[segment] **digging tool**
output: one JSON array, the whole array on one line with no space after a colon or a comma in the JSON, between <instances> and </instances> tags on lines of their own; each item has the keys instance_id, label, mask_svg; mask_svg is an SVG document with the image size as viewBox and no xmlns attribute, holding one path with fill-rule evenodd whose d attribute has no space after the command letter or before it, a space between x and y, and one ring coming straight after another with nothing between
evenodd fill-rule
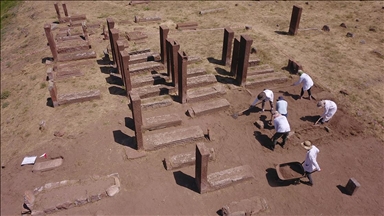
<instances>
[{"instance_id":1,"label":"digging tool","mask_svg":"<svg viewBox=\"0 0 384 216\"><path fill-rule=\"evenodd\" d=\"M233 114L232 117L235 119L239 118L237 117L243 115L244 113L244 112L248 111L251 107L248 108Z\"/></svg>"},{"instance_id":2,"label":"digging tool","mask_svg":"<svg viewBox=\"0 0 384 216\"><path fill-rule=\"evenodd\" d=\"M318 125L316 124L323 118L321 117L314 123L314 125Z\"/></svg>"}]
</instances>

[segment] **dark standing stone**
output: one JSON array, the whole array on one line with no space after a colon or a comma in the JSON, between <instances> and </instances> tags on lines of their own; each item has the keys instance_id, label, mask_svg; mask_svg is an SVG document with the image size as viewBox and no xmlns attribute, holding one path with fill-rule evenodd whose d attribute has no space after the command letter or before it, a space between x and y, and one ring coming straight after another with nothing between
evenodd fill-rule
<instances>
[{"instance_id":1,"label":"dark standing stone","mask_svg":"<svg viewBox=\"0 0 384 216\"><path fill-rule=\"evenodd\" d=\"M196 150L195 175L195 179L198 189L199 193L201 193L206 190L209 186L208 179L207 181L208 165L209 157L210 153L208 148L203 144L205 143L200 143L196 144Z\"/></svg>"},{"instance_id":2,"label":"dark standing stone","mask_svg":"<svg viewBox=\"0 0 384 216\"><path fill-rule=\"evenodd\" d=\"M161 26L159 27L160 35L160 40L161 58L161 62L162 64L166 64L167 62L166 45L166 40L168 36L169 30L170 29L166 26Z\"/></svg>"},{"instance_id":3,"label":"dark standing stone","mask_svg":"<svg viewBox=\"0 0 384 216\"><path fill-rule=\"evenodd\" d=\"M357 180L353 178L350 178L346 186L345 187L346 192L350 195L352 195L357 191L360 186L359 182L355 181Z\"/></svg>"},{"instance_id":4,"label":"dark standing stone","mask_svg":"<svg viewBox=\"0 0 384 216\"><path fill-rule=\"evenodd\" d=\"M135 135L137 147L137 150L144 150L143 141L142 127L143 121L142 122L141 104L141 100L139 95L135 92L132 92L129 94L132 107L132 113L135 129Z\"/></svg>"},{"instance_id":5,"label":"dark standing stone","mask_svg":"<svg viewBox=\"0 0 384 216\"><path fill-rule=\"evenodd\" d=\"M294 35L296 35L298 31L299 27L300 20L302 11L302 8L297 6L293 6L291 18L289 30L289 34Z\"/></svg>"},{"instance_id":6,"label":"dark standing stone","mask_svg":"<svg viewBox=\"0 0 384 216\"><path fill-rule=\"evenodd\" d=\"M348 32L346 35L346 37L354 37L353 33Z\"/></svg>"},{"instance_id":7,"label":"dark standing stone","mask_svg":"<svg viewBox=\"0 0 384 216\"><path fill-rule=\"evenodd\" d=\"M246 80L247 76L247 72L249 63L249 58L252 42L253 44L253 40L247 35L242 35L241 37L240 44L239 59L237 72L236 79L237 83L241 86L245 85Z\"/></svg>"},{"instance_id":8,"label":"dark standing stone","mask_svg":"<svg viewBox=\"0 0 384 216\"><path fill-rule=\"evenodd\" d=\"M240 45L240 41L236 38L235 37L233 48L232 58L231 65L231 69L230 73L233 77L234 76L237 74L237 69L239 58Z\"/></svg>"},{"instance_id":9,"label":"dark standing stone","mask_svg":"<svg viewBox=\"0 0 384 216\"><path fill-rule=\"evenodd\" d=\"M323 32L324 31L329 32L330 30L329 26L325 25L322 27Z\"/></svg>"},{"instance_id":10,"label":"dark standing stone","mask_svg":"<svg viewBox=\"0 0 384 216\"><path fill-rule=\"evenodd\" d=\"M180 102L181 103L183 104L187 102L187 71L188 57L186 53L184 52L179 51L178 54L178 94Z\"/></svg>"},{"instance_id":11,"label":"dark standing stone","mask_svg":"<svg viewBox=\"0 0 384 216\"><path fill-rule=\"evenodd\" d=\"M340 26L344 28L347 28L345 23L341 23Z\"/></svg>"},{"instance_id":12,"label":"dark standing stone","mask_svg":"<svg viewBox=\"0 0 384 216\"><path fill-rule=\"evenodd\" d=\"M228 65L230 61L231 57L232 46L232 42L234 37L234 32L233 30L229 28L225 28L224 31L223 47L222 52L222 58L221 60L223 65Z\"/></svg>"}]
</instances>

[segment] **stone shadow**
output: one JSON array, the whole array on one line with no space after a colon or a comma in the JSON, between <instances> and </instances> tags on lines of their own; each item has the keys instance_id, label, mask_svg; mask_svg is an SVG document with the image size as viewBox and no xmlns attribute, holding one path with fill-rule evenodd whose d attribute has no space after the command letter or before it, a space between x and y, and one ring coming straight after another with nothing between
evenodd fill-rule
<instances>
[{"instance_id":1,"label":"stone shadow","mask_svg":"<svg viewBox=\"0 0 384 216\"><path fill-rule=\"evenodd\" d=\"M100 69L101 73L105 74L109 74L113 72L112 71L113 67L109 66L104 66L100 67Z\"/></svg>"},{"instance_id":2,"label":"stone shadow","mask_svg":"<svg viewBox=\"0 0 384 216\"><path fill-rule=\"evenodd\" d=\"M273 31L277 34L282 35L290 35L289 32L283 31Z\"/></svg>"},{"instance_id":3,"label":"stone shadow","mask_svg":"<svg viewBox=\"0 0 384 216\"><path fill-rule=\"evenodd\" d=\"M261 114L260 119L263 123L264 125L264 129L266 129L270 130L274 129L274 127L272 123L272 120L270 119L268 120L266 115L262 115Z\"/></svg>"},{"instance_id":4,"label":"stone shadow","mask_svg":"<svg viewBox=\"0 0 384 216\"><path fill-rule=\"evenodd\" d=\"M135 130L135 127L133 119L129 117L125 117L125 126L130 129L133 130Z\"/></svg>"},{"instance_id":5,"label":"stone shadow","mask_svg":"<svg viewBox=\"0 0 384 216\"><path fill-rule=\"evenodd\" d=\"M50 57L45 57L43 58L42 59L42 63L45 64L46 64L46 62L47 60L53 62L54 60L54 58Z\"/></svg>"},{"instance_id":6,"label":"stone shadow","mask_svg":"<svg viewBox=\"0 0 384 216\"><path fill-rule=\"evenodd\" d=\"M286 181L280 180L277 174L276 169L272 168L268 168L267 170L266 168L266 178L268 182L268 184L272 187L281 187L288 186L294 183L294 181L284 180Z\"/></svg>"},{"instance_id":7,"label":"stone shadow","mask_svg":"<svg viewBox=\"0 0 384 216\"><path fill-rule=\"evenodd\" d=\"M127 93L125 89L119 87L113 86L109 87L108 89L110 93L110 94L114 95L127 96Z\"/></svg>"},{"instance_id":8,"label":"stone shadow","mask_svg":"<svg viewBox=\"0 0 384 216\"><path fill-rule=\"evenodd\" d=\"M209 62L210 63L219 65L223 65L223 61L222 63L221 59L219 60L212 57L208 57L207 59Z\"/></svg>"},{"instance_id":9,"label":"stone shadow","mask_svg":"<svg viewBox=\"0 0 384 216\"><path fill-rule=\"evenodd\" d=\"M304 116L300 118L302 121L306 121L315 123L320 117L320 115L316 115L312 116Z\"/></svg>"},{"instance_id":10,"label":"stone shadow","mask_svg":"<svg viewBox=\"0 0 384 216\"><path fill-rule=\"evenodd\" d=\"M111 65L113 63L110 59L109 55L107 54L105 54L103 58L98 60L97 59L97 64L100 65Z\"/></svg>"},{"instance_id":11,"label":"stone shadow","mask_svg":"<svg viewBox=\"0 0 384 216\"><path fill-rule=\"evenodd\" d=\"M300 95L292 94L287 91L281 91L280 89L279 93L283 93L283 96L285 96L293 98L294 100L298 100L300 97Z\"/></svg>"},{"instance_id":12,"label":"stone shadow","mask_svg":"<svg viewBox=\"0 0 384 216\"><path fill-rule=\"evenodd\" d=\"M180 171L175 171L177 172L173 172L174 177L177 185L187 188L193 191L198 193L198 189L195 180L195 178L184 173Z\"/></svg>"},{"instance_id":13,"label":"stone shadow","mask_svg":"<svg viewBox=\"0 0 384 216\"><path fill-rule=\"evenodd\" d=\"M215 68L216 72L221 75L228 76L232 75L230 73L230 71L228 71L222 68L216 67Z\"/></svg>"},{"instance_id":14,"label":"stone shadow","mask_svg":"<svg viewBox=\"0 0 384 216\"><path fill-rule=\"evenodd\" d=\"M263 134L259 131L254 131L254 135L256 139L260 144L266 148L271 150L271 148L272 144L273 144L271 140L267 135Z\"/></svg>"},{"instance_id":15,"label":"stone shadow","mask_svg":"<svg viewBox=\"0 0 384 216\"><path fill-rule=\"evenodd\" d=\"M340 191L342 193L348 195L350 195L347 191L345 187L341 185L337 185L337 187Z\"/></svg>"},{"instance_id":16,"label":"stone shadow","mask_svg":"<svg viewBox=\"0 0 384 216\"><path fill-rule=\"evenodd\" d=\"M236 80L233 78L223 76L219 75L215 75L216 79L219 83L226 84L236 84Z\"/></svg>"},{"instance_id":17,"label":"stone shadow","mask_svg":"<svg viewBox=\"0 0 384 216\"><path fill-rule=\"evenodd\" d=\"M109 84L115 85L124 86L123 80L119 77L111 75L110 76L106 78L106 82Z\"/></svg>"},{"instance_id":18,"label":"stone shadow","mask_svg":"<svg viewBox=\"0 0 384 216\"><path fill-rule=\"evenodd\" d=\"M129 147L133 149L137 149L136 143L135 141L135 137L132 137L127 135L120 130L115 130L114 132L113 130L114 141L119 144L124 146Z\"/></svg>"},{"instance_id":19,"label":"stone shadow","mask_svg":"<svg viewBox=\"0 0 384 216\"><path fill-rule=\"evenodd\" d=\"M53 102L51 97L47 98L46 106L54 108Z\"/></svg>"}]
</instances>

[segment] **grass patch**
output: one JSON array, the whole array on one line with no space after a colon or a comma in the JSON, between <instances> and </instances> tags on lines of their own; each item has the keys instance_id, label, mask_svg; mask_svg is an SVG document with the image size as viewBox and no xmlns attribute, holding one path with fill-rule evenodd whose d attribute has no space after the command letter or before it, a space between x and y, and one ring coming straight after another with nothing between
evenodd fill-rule
<instances>
[{"instance_id":1,"label":"grass patch","mask_svg":"<svg viewBox=\"0 0 384 216\"><path fill-rule=\"evenodd\" d=\"M10 95L11 94L10 91L6 90L7 91L1 92L1 95L0 99L7 99Z\"/></svg>"},{"instance_id":2,"label":"grass patch","mask_svg":"<svg viewBox=\"0 0 384 216\"><path fill-rule=\"evenodd\" d=\"M5 108L9 106L9 102L5 102L2 104L2 108Z\"/></svg>"},{"instance_id":3,"label":"grass patch","mask_svg":"<svg viewBox=\"0 0 384 216\"><path fill-rule=\"evenodd\" d=\"M0 6L1 10L1 15L0 22L1 20L0 28L2 29L8 19L9 18L13 17L17 14L13 13L9 13L9 10L14 7L19 3L22 1L7 0L3 0L0 3L2 4Z\"/></svg>"},{"instance_id":4,"label":"grass patch","mask_svg":"<svg viewBox=\"0 0 384 216\"><path fill-rule=\"evenodd\" d=\"M40 89L46 88L47 86L48 85L44 82L40 84Z\"/></svg>"}]
</instances>

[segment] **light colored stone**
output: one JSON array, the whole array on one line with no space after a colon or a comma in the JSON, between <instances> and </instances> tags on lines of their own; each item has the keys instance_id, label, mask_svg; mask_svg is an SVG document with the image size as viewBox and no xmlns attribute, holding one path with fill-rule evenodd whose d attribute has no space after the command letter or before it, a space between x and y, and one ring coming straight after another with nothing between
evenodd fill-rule
<instances>
[{"instance_id":1,"label":"light colored stone","mask_svg":"<svg viewBox=\"0 0 384 216\"><path fill-rule=\"evenodd\" d=\"M32 172L41 171L47 171L53 169L62 165L63 161L62 157L57 159L51 160L48 161L35 163L33 167Z\"/></svg>"},{"instance_id":2,"label":"light colored stone","mask_svg":"<svg viewBox=\"0 0 384 216\"><path fill-rule=\"evenodd\" d=\"M106 191L108 195L109 196L111 197L115 195L119 192L119 187L117 185L113 185L109 187Z\"/></svg>"},{"instance_id":3,"label":"light colored stone","mask_svg":"<svg viewBox=\"0 0 384 216\"><path fill-rule=\"evenodd\" d=\"M259 129L263 129L264 128L264 124L261 120L257 120L255 123L256 125Z\"/></svg>"},{"instance_id":4,"label":"light colored stone","mask_svg":"<svg viewBox=\"0 0 384 216\"><path fill-rule=\"evenodd\" d=\"M28 190L24 192L24 202L27 206L28 208L32 208L32 207L34 204L35 200L35 196L33 192L30 190Z\"/></svg>"}]
</instances>

